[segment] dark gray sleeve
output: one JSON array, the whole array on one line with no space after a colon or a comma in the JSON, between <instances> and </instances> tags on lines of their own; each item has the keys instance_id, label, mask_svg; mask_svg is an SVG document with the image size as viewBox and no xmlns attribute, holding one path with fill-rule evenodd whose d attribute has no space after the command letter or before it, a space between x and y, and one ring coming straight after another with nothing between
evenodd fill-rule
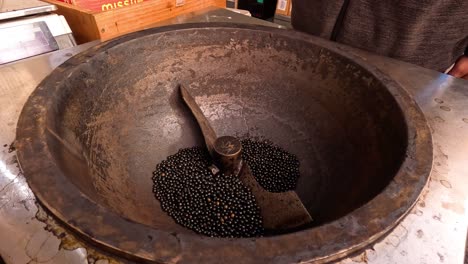
<instances>
[{"instance_id":1,"label":"dark gray sleeve","mask_svg":"<svg viewBox=\"0 0 468 264\"><path fill-rule=\"evenodd\" d=\"M415 0L393 1L357 0L292 0L292 24L295 29L330 40L335 26L337 24L336 41L345 44L382 55L394 58L443 72L448 67L463 53L468 54L468 0ZM349 1L341 23L336 23L343 5Z\"/></svg>"},{"instance_id":2,"label":"dark gray sleeve","mask_svg":"<svg viewBox=\"0 0 468 264\"><path fill-rule=\"evenodd\" d=\"M291 15L292 24L294 29L325 38L330 39L338 16L345 0L330 0L326 1L312 0L292 0L292 17Z\"/></svg>"}]
</instances>

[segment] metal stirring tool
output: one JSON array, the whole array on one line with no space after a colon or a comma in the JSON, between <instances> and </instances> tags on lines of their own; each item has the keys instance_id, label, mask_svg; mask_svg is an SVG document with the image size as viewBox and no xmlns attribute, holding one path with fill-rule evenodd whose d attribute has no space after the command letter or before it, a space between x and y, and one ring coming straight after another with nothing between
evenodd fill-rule
<instances>
[{"instance_id":1,"label":"metal stirring tool","mask_svg":"<svg viewBox=\"0 0 468 264\"><path fill-rule=\"evenodd\" d=\"M198 105L185 87L180 84L180 90L182 98L190 109L200 127L209 153L214 163L210 168L214 174L222 172L226 175L231 175L240 177L241 181L251 190L260 209L263 220L263 227L268 230L285 230L295 228L312 222L312 218L296 193L292 191L277 193L270 192L264 189L257 181L254 177L247 162L243 162L242 157L242 144L236 137L230 136L226 136L218 137Z\"/></svg>"}]
</instances>

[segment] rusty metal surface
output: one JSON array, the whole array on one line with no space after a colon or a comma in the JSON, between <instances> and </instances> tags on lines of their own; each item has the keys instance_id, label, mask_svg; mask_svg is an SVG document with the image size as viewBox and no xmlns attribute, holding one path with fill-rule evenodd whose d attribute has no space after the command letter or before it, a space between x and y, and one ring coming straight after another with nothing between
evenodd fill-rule
<instances>
[{"instance_id":1,"label":"rusty metal surface","mask_svg":"<svg viewBox=\"0 0 468 264\"><path fill-rule=\"evenodd\" d=\"M253 18L250 16L235 12L229 10L216 7L208 7L201 10L179 15L179 16L150 25L148 28L159 27L169 25L189 23L214 22L229 22L241 24L251 24L260 25L277 28L281 28L285 29L287 27L264 20Z\"/></svg>"},{"instance_id":2,"label":"rusty metal surface","mask_svg":"<svg viewBox=\"0 0 468 264\"><path fill-rule=\"evenodd\" d=\"M38 86L24 107L18 123L16 145L19 162L31 188L42 203L64 223L88 240L120 256L141 261L158 262L215 263L220 259L237 263L323 261L334 260L370 244L396 225L415 203L428 178L432 163L432 145L430 132L423 115L405 91L383 73L354 56L344 53L326 41L296 32L256 26L211 23L173 26L138 32L92 48L62 64ZM252 239L221 239L199 236L179 226L163 212L152 194L149 178L154 165L179 148L203 144L199 138L192 115L181 107L176 84L181 80L191 83L192 91L217 131L229 135L264 136L296 153L301 163L301 178L296 191L314 218L316 226L282 235ZM226 69L235 70L237 74L226 79ZM320 160L318 164L311 162L314 158Z\"/></svg>"},{"instance_id":3,"label":"rusty metal surface","mask_svg":"<svg viewBox=\"0 0 468 264\"><path fill-rule=\"evenodd\" d=\"M35 203L35 198L19 169L16 159L13 143L15 138L15 130L20 111L34 87L56 67L72 56L98 43L94 42L89 44L40 56L23 61L10 64L0 67L0 103L1 107L0 116L0 137L1 143L0 162L0 254L7 264L26 263L86 263L87 250L82 247L66 250L60 248L61 240L45 229L46 225L35 218L38 209Z\"/></svg>"},{"instance_id":4,"label":"rusty metal surface","mask_svg":"<svg viewBox=\"0 0 468 264\"><path fill-rule=\"evenodd\" d=\"M432 133L434 148L434 165L428 186L416 206L406 218L382 241L374 245L357 256L340 262L341 264L362 263L387 263L391 264L408 263L464 263L468 220L468 168L466 161L468 145L468 81L460 79L399 61L370 54L366 52L346 47L342 47L346 50L361 57L383 70L409 91L423 111L430 125Z\"/></svg>"},{"instance_id":5,"label":"rusty metal surface","mask_svg":"<svg viewBox=\"0 0 468 264\"><path fill-rule=\"evenodd\" d=\"M466 207L468 183L466 176L468 172L465 165L468 130L468 111L465 106L468 99L466 91L468 82L455 79L449 76L415 66L369 54L361 51L337 45L341 49L370 62L399 82L416 99L429 121L433 134L435 149L435 165L429 185L419 203L411 212L388 236L359 255L342 261L344 263L432 263L436 262L453 263L463 263L467 223ZM0 131L0 140L7 145L0 154L1 167L0 176L1 199L0 222L0 253L8 263L24 263L31 259L26 254L39 255L40 263L86 263L86 249L80 248L73 251L58 248L59 238L48 236L43 224L34 218L36 207L32 202L34 198L14 163L14 151L9 153L8 144L14 140L14 126L20 110L28 95L39 81L53 68L68 58L59 52L41 57L40 65L29 60L5 66L0 68L2 93L0 99L2 104ZM23 203L22 190L27 190L30 200L28 207L19 205ZM73 54L84 47L72 48ZM54 258L44 258L58 253ZM93 263L95 259L91 258L88 263Z\"/></svg>"}]
</instances>

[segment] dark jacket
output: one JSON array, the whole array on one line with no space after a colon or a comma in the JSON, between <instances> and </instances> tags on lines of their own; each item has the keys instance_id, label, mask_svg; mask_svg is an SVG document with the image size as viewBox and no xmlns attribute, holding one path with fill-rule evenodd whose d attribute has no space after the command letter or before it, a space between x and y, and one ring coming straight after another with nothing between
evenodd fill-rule
<instances>
[{"instance_id":1,"label":"dark jacket","mask_svg":"<svg viewBox=\"0 0 468 264\"><path fill-rule=\"evenodd\" d=\"M292 23L294 28L314 35L333 40L382 55L391 57L443 72L464 52L468 45L468 0L337 0L293 0L292 17Z\"/></svg>"}]
</instances>

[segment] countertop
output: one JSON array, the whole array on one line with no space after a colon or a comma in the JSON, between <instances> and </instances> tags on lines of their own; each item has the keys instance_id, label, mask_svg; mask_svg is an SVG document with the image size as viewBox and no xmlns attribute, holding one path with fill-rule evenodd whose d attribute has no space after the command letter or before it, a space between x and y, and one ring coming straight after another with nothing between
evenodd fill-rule
<instances>
[{"instance_id":1,"label":"countertop","mask_svg":"<svg viewBox=\"0 0 468 264\"><path fill-rule=\"evenodd\" d=\"M447 75L392 59L377 56L366 52L340 45L343 50L353 53L377 67L395 80L412 95L426 116L432 132L434 148L434 162L430 180L418 203L396 228L384 238L356 256L342 260L340 263L463 263L468 222L468 81L457 79ZM18 166L15 154L14 145L16 124L22 108L28 97L40 81L48 75L52 70L72 56L98 43L94 42L68 49L54 52L0 66L0 251L6 263L72 263L128 263L109 256L82 242L60 227L38 204ZM166 24L207 21L227 21L279 26L274 24L240 15L224 9L208 9L203 11L186 15L166 22Z\"/></svg>"},{"instance_id":2,"label":"countertop","mask_svg":"<svg viewBox=\"0 0 468 264\"><path fill-rule=\"evenodd\" d=\"M41 13L48 12L56 10L56 7L53 5L42 1L36 0L0 0L0 21L3 20L25 16L30 15Z\"/></svg>"}]
</instances>

